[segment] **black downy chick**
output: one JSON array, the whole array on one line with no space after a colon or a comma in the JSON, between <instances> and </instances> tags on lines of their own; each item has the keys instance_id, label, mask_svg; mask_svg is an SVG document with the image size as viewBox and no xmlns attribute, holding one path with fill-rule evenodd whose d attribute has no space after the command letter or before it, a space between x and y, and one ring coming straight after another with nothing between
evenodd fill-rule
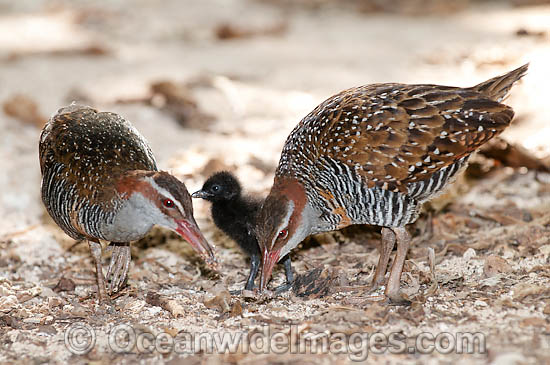
<instances>
[{"instance_id":1,"label":"black downy chick","mask_svg":"<svg viewBox=\"0 0 550 365\"><path fill-rule=\"evenodd\" d=\"M204 184L202 189L192 194L192 198L201 198L211 202L211 212L215 225L232 239L250 256L251 262L249 275L244 290L254 290L254 282L259 270L261 260L260 251L255 232L256 218L263 201L247 196L243 196L241 186L234 174L224 171L213 174ZM282 261L285 271L287 283L277 288L275 292L282 292L289 289L293 280L293 276L290 258L288 254Z\"/></svg>"}]
</instances>

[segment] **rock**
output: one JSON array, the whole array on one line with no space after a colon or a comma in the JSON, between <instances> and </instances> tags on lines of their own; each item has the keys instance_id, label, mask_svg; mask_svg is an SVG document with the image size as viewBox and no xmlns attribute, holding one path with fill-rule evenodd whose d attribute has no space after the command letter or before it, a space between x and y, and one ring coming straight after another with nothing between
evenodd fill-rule
<instances>
[{"instance_id":1,"label":"rock","mask_svg":"<svg viewBox=\"0 0 550 365\"><path fill-rule=\"evenodd\" d=\"M473 248L469 248L464 252L463 257L463 258L469 261L470 260L474 257L476 256L476 252Z\"/></svg>"},{"instance_id":2,"label":"rock","mask_svg":"<svg viewBox=\"0 0 550 365\"><path fill-rule=\"evenodd\" d=\"M9 296L9 295L13 295L15 294L13 290L10 282L6 279L0 279L0 297Z\"/></svg>"},{"instance_id":3,"label":"rock","mask_svg":"<svg viewBox=\"0 0 550 365\"><path fill-rule=\"evenodd\" d=\"M546 245L541 246L540 245L539 250L543 255L548 256L550 255L550 244L546 244Z\"/></svg>"},{"instance_id":4,"label":"rock","mask_svg":"<svg viewBox=\"0 0 550 365\"><path fill-rule=\"evenodd\" d=\"M64 302L62 299L56 296L51 296L53 297L48 297L48 307L51 309L63 306Z\"/></svg>"},{"instance_id":5,"label":"rock","mask_svg":"<svg viewBox=\"0 0 550 365\"><path fill-rule=\"evenodd\" d=\"M48 298L57 296L57 295L51 288L44 286L42 288L41 286L41 291L40 296Z\"/></svg>"},{"instance_id":6,"label":"rock","mask_svg":"<svg viewBox=\"0 0 550 365\"><path fill-rule=\"evenodd\" d=\"M18 307L19 303L18 298L14 295L7 295L9 296L4 296L0 298L0 312L4 313L8 313L17 307Z\"/></svg>"},{"instance_id":7,"label":"rock","mask_svg":"<svg viewBox=\"0 0 550 365\"><path fill-rule=\"evenodd\" d=\"M40 295L42 291L40 287L37 286L27 290L19 291L17 294L18 302L23 303L35 297Z\"/></svg>"}]
</instances>

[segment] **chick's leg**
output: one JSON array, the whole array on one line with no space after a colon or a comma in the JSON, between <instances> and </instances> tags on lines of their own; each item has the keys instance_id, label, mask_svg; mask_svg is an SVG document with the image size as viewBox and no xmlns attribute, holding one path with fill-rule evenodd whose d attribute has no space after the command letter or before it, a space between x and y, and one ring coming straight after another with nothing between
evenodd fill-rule
<instances>
[{"instance_id":1,"label":"chick's leg","mask_svg":"<svg viewBox=\"0 0 550 365\"><path fill-rule=\"evenodd\" d=\"M284 292L292 288L293 278L293 271L292 269L290 255L288 254L284 257L283 258L281 263L284 265L286 279L286 283L279 286L279 287L275 288L275 294L279 294Z\"/></svg>"}]
</instances>

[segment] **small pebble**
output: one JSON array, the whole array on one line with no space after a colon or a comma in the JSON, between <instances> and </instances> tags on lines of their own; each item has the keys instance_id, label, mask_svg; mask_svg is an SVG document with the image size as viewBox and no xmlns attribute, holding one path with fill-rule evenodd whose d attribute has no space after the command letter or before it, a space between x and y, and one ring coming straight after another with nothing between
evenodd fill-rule
<instances>
[{"instance_id":1,"label":"small pebble","mask_svg":"<svg viewBox=\"0 0 550 365\"><path fill-rule=\"evenodd\" d=\"M473 248L469 248L464 252L463 257L463 258L467 260L471 260L474 257L476 257L476 252Z\"/></svg>"},{"instance_id":2,"label":"small pebble","mask_svg":"<svg viewBox=\"0 0 550 365\"><path fill-rule=\"evenodd\" d=\"M484 301L480 300L476 300L474 303L474 306L481 307L486 307L489 305Z\"/></svg>"},{"instance_id":3,"label":"small pebble","mask_svg":"<svg viewBox=\"0 0 550 365\"><path fill-rule=\"evenodd\" d=\"M14 309L15 308L19 305L19 301L15 295L7 295L9 296L0 297L0 312L7 313Z\"/></svg>"}]
</instances>

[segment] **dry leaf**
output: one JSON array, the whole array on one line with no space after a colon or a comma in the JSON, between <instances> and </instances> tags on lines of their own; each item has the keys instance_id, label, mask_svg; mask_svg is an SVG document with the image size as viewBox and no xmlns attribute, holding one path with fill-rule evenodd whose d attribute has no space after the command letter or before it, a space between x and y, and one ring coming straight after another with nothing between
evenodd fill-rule
<instances>
[{"instance_id":1,"label":"dry leaf","mask_svg":"<svg viewBox=\"0 0 550 365\"><path fill-rule=\"evenodd\" d=\"M232 305L230 314L232 315L230 316L241 316L243 312L243 310L241 302L238 300L237 299L233 305Z\"/></svg>"},{"instance_id":2,"label":"dry leaf","mask_svg":"<svg viewBox=\"0 0 550 365\"><path fill-rule=\"evenodd\" d=\"M546 287L540 286L533 284L520 284L514 288L514 300L519 301L521 301L528 296L533 296L538 295L546 291L547 289Z\"/></svg>"},{"instance_id":3,"label":"dry leaf","mask_svg":"<svg viewBox=\"0 0 550 365\"><path fill-rule=\"evenodd\" d=\"M215 30L216 37L221 40L226 40L242 38L250 38L255 36L268 35L280 35L284 33L287 29L287 24L283 22L276 24L259 29L246 28L238 25L227 23L223 23L217 26Z\"/></svg>"},{"instance_id":4,"label":"dry leaf","mask_svg":"<svg viewBox=\"0 0 550 365\"><path fill-rule=\"evenodd\" d=\"M547 324L545 319L544 318L536 317L528 317L530 318L525 318L520 321L519 326L522 327L530 327L528 326L540 327L544 326Z\"/></svg>"},{"instance_id":5,"label":"dry leaf","mask_svg":"<svg viewBox=\"0 0 550 365\"><path fill-rule=\"evenodd\" d=\"M8 115L19 120L19 121L33 125L39 128L42 128L46 122L47 118L40 113L38 105L34 100L27 96L20 94L16 94L4 102L3 107L4 112Z\"/></svg>"},{"instance_id":6,"label":"dry leaf","mask_svg":"<svg viewBox=\"0 0 550 365\"><path fill-rule=\"evenodd\" d=\"M145 296L145 300L149 305L160 307L165 310L169 312L174 318L185 316L185 310L177 301L169 299L158 294L159 293L150 292Z\"/></svg>"},{"instance_id":7,"label":"dry leaf","mask_svg":"<svg viewBox=\"0 0 550 365\"><path fill-rule=\"evenodd\" d=\"M207 130L208 125L212 123L214 117L201 111L196 100L185 86L169 81L160 81L152 84L151 89L152 94L151 103L159 108L171 114L178 122L181 126L205 130Z\"/></svg>"},{"instance_id":8,"label":"dry leaf","mask_svg":"<svg viewBox=\"0 0 550 365\"><path fill-rule=\"evenodd\" d=\"M505 166L516 167L526 167L530 169L542 171L550 171L550 167L542 160L538 158L524 148L506 141L500 137L496 137L486 143L480 148L479 153L499 161Z\"/></svg>"},{"instance_id":9,"label":"dry leaf","mask_svg":"<svg viewBox=\"0 0 550 365\"><path fill-rule=\"evenodd\" d=\"M502 273L507 273L512 271L512 267L505 259L495 255L491 255L486 258L484 266L484 275L487 277L491 277L497 274Z\"/></svg>"},{"instance_id":10,"label":"dry leaf","mask_svg":"<svg viewBox=\"0 0 550 365\"><path fill-rule=\"evenodd\" d=\"M54 292L58 292L65 291L72 292L74 291L76 286L73 280L69 278L63 277L62 277L53 289Z\"/></svg>"},{"instance_id":11,"label":"dry leaf","mask_svg":"<svg viewBox=\"0 0 550 365\"><path fill-rule=\"evenodd\" d=\"M181 317L185 316L186 313L185 310L177 301L173 300L166 300L163 307L161 307L171 313L174 318Z\"/></svg>"},{"instance_id":12,"label":"dry leaf","mask_svg":"<svg viewBox=\"0 0 550 365\"><path fill-rule=\"evenodd\" d=\"M209 300L204 301L204 305L208 308L218 309L222 313L226 313L231 311L230 300L231 302L231 297L230 293L226 290L222 290L213 298Z\"/></svg>"},{"instance_id":13,"label":"dry leaf","mask_svg":"<svg viewBox=\"0 0 550 365\"><path fill-rule=\"evenodd\" d=\"M330 269L322 268L316 268L305 274L297 276L292 286L292 290L294 294L300 297L306 297L310 299L315 298L320 298L326 296L330 293L330 290L333 286L335 279L337 278Z\"/></svg>"}]
</instances>

